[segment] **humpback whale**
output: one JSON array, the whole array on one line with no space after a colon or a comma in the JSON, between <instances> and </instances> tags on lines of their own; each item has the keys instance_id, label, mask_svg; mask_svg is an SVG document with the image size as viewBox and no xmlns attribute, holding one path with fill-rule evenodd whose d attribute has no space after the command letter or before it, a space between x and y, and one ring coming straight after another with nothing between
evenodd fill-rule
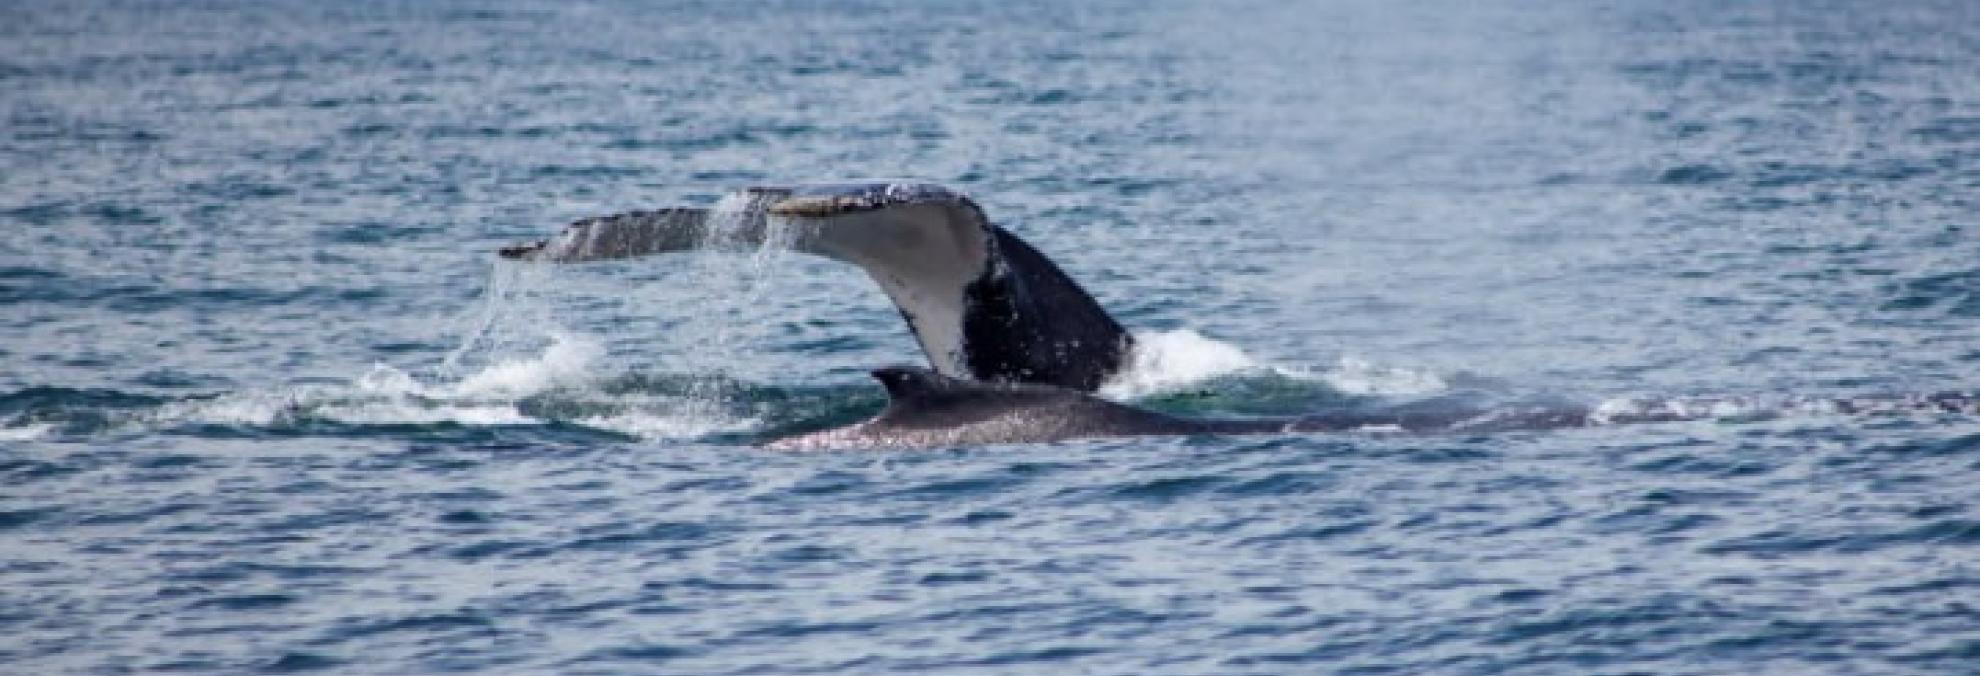
<instances>
[{"instance_id":1,"label":"humpback whale","mask_svg":"<svg viewBox=\"0 0 1980 676\"><path fill-rule=\"evenodd\" d=\"M1126 364L1133 338L1082 288L1033 246L991 221L979 205L961 192L926 183L862 183L797 186L761 186L744 189L749 203L726 234L734 243L760 245L773 236L769 219L781 219L790 249L857 265L876 282L902 315L934 370L946 376L992 382L1037 383L1091 392ZM581 219L550 239L501 249L504 258L565 263L630 258L711 246L709 209L670 208Z\"/></svg>"},{"instance_id":2,"label":"humpback whale","mask_svg":"<svg viewBox=\"0 0 1980 676\"><path fill-rule=\"evenodd\" d=\"M744 207L717 230L717 213L692 206L629 212L575 221L554 237L498 250L507 259L561 263L622 259L726 245L762 245L774 238L792 250L858 265L876 282L902 315L933 368L891 367L872 372L890 396L886 408L867 422L772 441L772 448L799 449L849 447L921 448L1119 436L1377 431L1395 433L1473 433L1719 418L1719 400L1664 400L1621 410L1560 406L1343 412L1279 419L1188 419L1107 401L1089 394L1126 365L1135 346L1131 336L1059 267L1024 240L990 220L978 204L962 193L931 183L880 183L746 187ZM1792 407L1852 415L1938 412L1980 416L1980 394L1952 392L1933 395L1802 401ZM1745 414L1744 419L1771 417L1791 410L1779 407Z\"/></svg>"}]
</instances>

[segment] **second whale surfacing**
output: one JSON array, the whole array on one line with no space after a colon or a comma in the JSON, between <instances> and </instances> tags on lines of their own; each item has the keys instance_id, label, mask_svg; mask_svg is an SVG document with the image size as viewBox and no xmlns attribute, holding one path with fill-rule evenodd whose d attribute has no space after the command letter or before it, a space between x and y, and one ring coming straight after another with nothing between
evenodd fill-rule
<instances>
[{"instance_id":1,"label":"second whale surfacing","mask_svg":"<svg viewBox=\"0 0 1980 676\"><path fill-rule=\"evenodd\" d=\"M767 447L786 451L850 448L912 449L1051 442L1108 437L1325 433L1422 434L1486 434L1511 431L1564 429L1625 424L1725 419L1758 420L1798 411L1860 416L1926 414L1980 415L1980 396L1954 392L1917 397L1890 397L1808 401L1729 414L1722 408L1744 408L1729 400L1661 400L1620 408L1538 405L1475 409L1459 407L1342 412L1285 418L1210 419L1179 417L1109 401L1081 392L1048 385L964 381L914 367L890 367L871 372L886 390L889 400L884 410L871 419L851 425L771 441Z\"/></svg>"},{"instance_id":2,"label":"second whale surfacing","mask_svg":"<svg viewBox=\"0 0 1980 676\"><path fill-rule=\"evenodd\" d=\"M1980 415L1980 395L1956 391L1931 395L1805 401L1730 413L1723 408L1747 408L1727 399L1657 400L1619 408L1538 405L1475 409L1456 407L1327 413L1287 418L1204 419L1179 417L1108 401L1083 392L1047 385L964 381L914 367L891 367L871 372L886 390L889 400L884 410L871 419L851 425L770 441L769 449L808 450L851 448L916 449L1048 442L1109 437L1326 433L1418 434L1486 434L1511 431L1548 430L1628 424L1728 419L1751 421L1800 412L1865 416L1931 414Z\"/></svg>"},{"instance_id":3,"label":"second whale surfacing","mask_svg":"<svg viewBox=\"0 0 1980 676\"><path fill-rule=\"evenodd\" d=\"M1012 443L1043 443L1086 438L1228 434L1273 434L1354 431L1417 433L1439 430L1485 431L1509 427L1561 427L1587 424L1586 411L1534 410L1515 413L1463 414L1454 411L1323 415L1278 419L1212 419L1184 418L1113 402L1082 392L1049 385L964 381L921 368L891 367L871 372L890 397L886 408L870 420L846 426L769 442L769 448L788 450L844 448L930 448Z\"/></svg>"},{"instance_id":4,"label":"second whale surfacing","mask_svg":"<svg viewBox=\"0 0 1980 676\"><path fill-rule=\"evenodd\" d=\"M1062 387L1020 383L989 383L960 380L920 368L890 367L871 372L888 393L889 402L881 413L862 423L771 441L767 447L782 450L809 450L843 448L930 448L1012 443L1040 443L1080 438L1227 433L1268 433L1282 430L1268 422L1190 420L1120 404Z\"/></svg>"}]
</instances>

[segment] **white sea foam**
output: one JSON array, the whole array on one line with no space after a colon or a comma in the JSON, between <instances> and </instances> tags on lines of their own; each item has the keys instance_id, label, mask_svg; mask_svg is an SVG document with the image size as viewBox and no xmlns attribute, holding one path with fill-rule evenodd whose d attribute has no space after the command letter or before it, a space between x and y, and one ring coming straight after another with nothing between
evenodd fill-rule
<instances>
[{"instance_id":1,"label":"white sea foam","mask_svg":"<svg viewBox=\"0 0 1980 676\"><path fill-rule=\"evenodd\" d=\"M41 438L54 430L56 425L48 423L32 423L21 426L12 426L0 427L0 441L31 441Z\"/></svg>"},{"instance_id":2,"label":"white sea foam","mask_svg":"<svg viewBox=\"0 0 1980 676\"><path fill-rule=\"evenodd\" d=\"M467 402L438 400L406 393L386 394L370 391L367 386L312 386L280 391L241 392L212 399L177 402L164 406L151 414L146 422L154 424L208 424L266 426L289 424L305 418L357 425L456 423L466 425L528 424L539 422L521 414L513 401Z\"/></svg>"},{"instance_id":3,"label":"white sea foam","mask_svg":"<svg viewBox=\"0 0 1980 676\"><path fill-rule=\"evenodd\" d=\"M305 419L356 425L432 424L449 423L470 426L542 425L551 421L526 412L526 400L540 396L554 397L567 409L601 411L594 415L578 415L568 422L647 439L681 439L756 428L757 420L735 415L693 396L664 396L606 391L594 368L605 351L596 339L559 331L536 355L488 359L485 366L459 377L422 377L387 364L378 364L346 385L311 385L276 391L241 392L212 399L177 402L160 408L148 416L151 424L193 423L262 426L290 424Z\"/></svg>"},{"instance_id":4,"label":"white sea foam","mask_svg":"<svg viewBox=\"0 0 1980 676\"><path fill-rule=\"evenodd\" d=\"M1137 334L1128 366L1105 383L1100 392L1105 396L1118 399L1132 399L1170 392L1217 377L1264 369L1260 363L1233 345L1207 337L1192 329Z\"/></svg>"},{"instance_id":5,"label":"white sea foam","mask_svg":"<svg viewBox=\"0 0 1980 676\"><path fill-rule=\"evenodd\" d=\"M1346 394L1362 396L1421 396L1446 390L1450 385L1436 373L1427 370L1378 365L1356 357L1341 357L1332 369L1314 375L1335 389Z\"/></svg>"},{"instance_id":6,"label":"white sea foam","mask_svg":"<svg viewBox=\"0 0 1980 676\"><path fill-rule=\"evenodd\" d=\"M452 398L488 398L517 399L558 387L572 385L585 379L593 363L605 353L602 346L594 339L561 332L552 335L552 341L541 354L528 358L515 358L499 360L456 383L443 388L443 394Z\"/></svg>"},{"instance_id":7,"label":"white sea foam","mask_svg":"<svg viewBox=\"0 0 1980 676\"><path fill-rule=\"evenodd\" d=\"M429 424L450 423L468 426L485 426L539 424L543 421L522 414L513 402L467 403L430 402L402 399L387 399L370 401L332 401L309 407L309 415L342 423L356 425Z\"/></svg>"},{"instance_id":8,"label":"white sea foam","mask_svg":"<svg viewBox=\"0 0 1980 676\"><path fill-rule=\"evenodd\" d=\"M1100 393L1110 398L1133 399L1177 391L1220 377L1250 374L1270 375L1304 381L1316 381L1347 394L1367 396L1419 396L1449 389L1446 380L1429 370L1380 365L1355 357L1342 357L1330 368L1318 369L1271 364L1254 358L1235 345L1207 337L1190 328L1137 334L1129 366L1105 384Z\"/></svg>"},{"instance_id":9,"label":"white sea foam","mask_svg":"<svg viewBox=\"0 0 1980 676\"><path fill-rule=\"evenodd\" d=\"M587 427L610 431L650 440L699 438L715 434L743 432L759 428L762 422L756 418L732 417L710 412L703 406L685 405L671 411L630 411L618 414L582 417L572 422Z\"/></svg>"},{"instance_id":10,"label":"white sea foam","mask_svg":"<svg viewBox=\"0 0 1980 676\"><path fill-rule=\"evenodd\" d=\"M167 404L154 411L142 421L154 424L194 423L228 425L268 425L282 419L297 408L306 393L301 389L288 392L249 392L230 394L212 399L187 400Z\"/></svg>"},{"instance_id":11,"label":"white sea foam","mask_svg":"<svg viewBox=\"0 0 1980 676\"><path fill-rule=\"evenodd\" d=\"M1710 398L1703 397L1656 398L1613 398L1601 401L1591 410L1589 418L1595 424L1612 424L1654 419L1675 418L1685 420L1734 420L1785 412L1819 413L1832 412L1835 406L1830 402L1787 402L1773 403L1742 397Z\"/></svg>"}]
</instances>

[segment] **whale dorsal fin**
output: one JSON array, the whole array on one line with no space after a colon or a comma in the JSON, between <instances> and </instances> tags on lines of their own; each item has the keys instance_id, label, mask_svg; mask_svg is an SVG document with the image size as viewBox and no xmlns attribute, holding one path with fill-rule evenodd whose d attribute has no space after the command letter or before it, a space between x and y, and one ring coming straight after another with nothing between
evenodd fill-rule
<instances>
[{"instance_id":1,"label":"whale dorsal fin","mask_svg":"<svg viewBox=\"0 0 1980 676\"><path fill-rule=\"evenodd\" d=\"M880 383L886 391L892 405L924 399L930 396L953 392L956 388L956 381L926 368L901 365L885 367L871 371L871 376Z\"/></svg>"}]
</instances>

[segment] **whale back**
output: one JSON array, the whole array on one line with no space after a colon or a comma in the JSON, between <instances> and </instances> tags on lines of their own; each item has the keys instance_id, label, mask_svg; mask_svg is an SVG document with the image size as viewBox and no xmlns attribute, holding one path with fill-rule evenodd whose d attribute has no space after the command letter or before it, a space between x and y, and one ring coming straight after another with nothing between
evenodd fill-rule
<instances>
[{"instance_id":1,"label":"whale back","mask_svg":"<svg viewBox=\"0 0 1980 676\"><path fill-rule=\"evenodd\" d=\"M770 449L805 450L832 448L926 448L1013 443L1040 443L1082 438L1154 435L1182 435L1224 431L1218 424L1187 420L1111 402L1063 387L1021 383L990 383L952 378L928 369L892 366L871 372L886 390L889 398L886 408L873 418L854 425L770 442Z\"/></svg>"}]
</instances>

